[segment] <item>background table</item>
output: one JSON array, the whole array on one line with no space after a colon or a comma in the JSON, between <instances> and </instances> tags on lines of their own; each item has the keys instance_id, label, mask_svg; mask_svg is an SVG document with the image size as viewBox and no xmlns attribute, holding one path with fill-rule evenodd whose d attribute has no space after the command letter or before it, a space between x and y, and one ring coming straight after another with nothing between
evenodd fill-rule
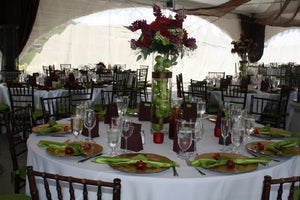
<instances>
[{"instance_id":1,"label":"background table","mask_svg":"<svg viewBox=\"0 0 300 200\"><path fill-rule=\"evenodd\" d=\"M92 179L100 179L110 181L117 177L121 179L121 200L133 200L137 199L150 200L163 200L167 199L178 200L186 199L191 200L216 200L242 200L240 199L256 200L261 198L263 179L266 174L276 178L300 175L300 156L293 157L279 162L271 161L268 167L261 165L254 171L246 173L236 174L229 174L214 172L207 170L203 170L208 175L202 176L194 169L186 165L185 161L178 158L175 152L172 151L173 141L166 136L163 144L157 144L153 143L149 122L138 122L137 118L133 118L134 122L141 123L146 135L144 149L140 153L151 153L163 155L180 164L177 170L180 176L174 176L171 168L163 172L151 174L131 174L118 171L105 164L99 164L88 161L81 163L76 162L81 158L61 158L48 155L44 149L37 146L38 140L43 140L64 141L69 138L75 138L71 135L64 137L37 136L33 133L28 140L27 144L28 148L28 156L27 165L32 165L35 170ZM204 137L197 145L199 153L203 153L218 152L222 146L218 144L218 138L213 136L214 123L204 119L205 132ZM110 150L107 144L106 134L107 126L102 121L99 127L100 137L93 139L104 147L104 154ZM246 150L243 143L241 147L241 154L251 156ZM106 194L103 196L110 196L110 194ZM28 186L26 191L28 192Z\"/></svg>"}]
</instances>

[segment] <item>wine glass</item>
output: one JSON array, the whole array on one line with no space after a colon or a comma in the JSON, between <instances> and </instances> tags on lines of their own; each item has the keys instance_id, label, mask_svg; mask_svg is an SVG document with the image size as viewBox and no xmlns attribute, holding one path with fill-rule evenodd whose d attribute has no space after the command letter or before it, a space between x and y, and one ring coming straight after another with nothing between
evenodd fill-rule
<instances>
[{"instance_id":1,"label":"wine glass","mask_svg":"<svg viewBox=\"0 0 300 200\"><path fill-rule=\"evenodd\" d=\"M122 97L120 96L116 96L114 97L114 101L117 105L118 113L119 116L122 116L122 112L124 109L123 110L124 105L124 101Z\"/></svg>"},{"instance_id":2,"label":"wine glass","mask_svg":"<svg viewBox=\"0 0 300 200\"><path fill-rule=\"evenodd\" d=\"M90 109L86 109L85 111L84 120L84 124L85 126L88 130L89 135L88 138L88 142L91 142L92 140L91 135L91 131L94 127L96 124L96 119L94 110Z\"/></svg>"},{"instance_id":3,"label":"wine glass","mask_svg":"<svg viewBox=\"0 0 300 200\"><path fill-rule=\"evenodd\" d=\"M243 141L244 132L244 128L242 126L236 125L232 127L231 140L231 141L233 145L233 147L232 152L235 153L239 153L239 148Z\"/></svg>"},{"instance_id":4,"label":"wine glass","mask_svg":"<svg viewBox=\"0 0 300 200\"><path fill-rule=\"evenodd\" d=\"M79 116L75 116L71 117L71 123L72 133L75 137L76 141L78 141L78 137L79 137L82 131L83 127L83 121L81 117Z\"/></svg>"},{"instance_id":5,"label":"wine glass","mask_svg":"<svg viewBox=\"0 0 300 200\"><path fill-rule=\"evenodd\" d=\"M124 152L127 153L127 139L133 134L134 126L132 126L131 121L130 119L126 118L124 118L122 122L121 129L122 136L124 137L125 141L125 147Z\"/></svg>"},{"instance_id":6,"label":"wine glass","mask_svg":"<svg viewBox=\"0 0 300 200\"><path fill-rule=\"evenodd\" d=\"M121 139L121 130L117 128L111 128L107 130L107 133L108 145L111 149L111 152L108 154L111 156L115 156L119 154L117 152L116 149L119 145L121 140L120 137Z\"/></svg>"},{"instance_id":7,"label":"wine glass","mask_svg":"<svg viewBox=\"0 0 300 200\"><path fill-rule=\"evenodd\" d=\"M223 137L224 145L222 149L221 150L222 152L226 152L227 151L226 146L226 140L229 135L230 131L231 133L232 125L232 119L229 117L223 117L221 120L221 136Z\"/></svg>"},{"instance_id":8,"label":"wine glass","mask_svg":"<svg viewBox=\"0 0 300 200\"><path fill-rule=\"evenodd\" d=\"M186 152L190 147L192 143L193 137L192 138L193 130L194 129L185 127L186 128L180 128L178 132L178 145L182 152L181 157L183 159L188 159L189 157L187 153Z\"/></svg>"}]
</instances>

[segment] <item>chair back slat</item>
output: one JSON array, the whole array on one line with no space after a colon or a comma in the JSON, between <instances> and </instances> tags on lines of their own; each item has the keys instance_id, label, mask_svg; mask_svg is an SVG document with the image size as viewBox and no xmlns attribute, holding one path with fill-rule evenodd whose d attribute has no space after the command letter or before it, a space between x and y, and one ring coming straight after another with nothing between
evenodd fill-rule
<instances>
[{"instance_id":1,"label":"chair back slat","mask_svg":"<svg viewBox=\"0 0 300 200\"><path fill-rule=\"evenodd\" d=\"M27 166L27 173L30 191L31 196L33 200L39 200L39 194L35 179L40 177L44 179L44 183L46 191L46 195L47 199L51 199L51 196L48 181L46 180L54 180L56 184L56 189L58 194L58 199L63 199L62 191L62 187L69 186L70 199L77 199L74 193L74 189L71 183L76 183L82 185L82 191L83 199L88 199L88 186L93 186L97 187L97 199L101 199L102 195L101 187L110 188L113 190L112 194L112 200L120 200L121 186L121 180L117 178L112 181L114 182L107 182L99 180L84 179L73 177L60 175L56 174L41 172L33 170L33 166ZM65 185L62 185L63 182L70 183Z\"/></svg>"}]
</instances>

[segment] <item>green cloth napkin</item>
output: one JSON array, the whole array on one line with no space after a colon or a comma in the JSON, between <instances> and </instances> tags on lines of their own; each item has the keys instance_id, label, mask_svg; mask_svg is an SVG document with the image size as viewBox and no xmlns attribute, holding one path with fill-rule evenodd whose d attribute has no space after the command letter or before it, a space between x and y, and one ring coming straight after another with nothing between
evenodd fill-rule
<instances>
[{"instance_id":1,"label":"green cloth napkin","mask_svg":"<svg viewBox=\"0 0 300 200\"><path fill-rule=\"evenodd\" d=\"M269 129L271 128L269 124L268 124L259 132L261 135L265 135L277 137L289 137L291 136L291 132L286 132L276 131Z\"/></svg>"},{"instance_id":2,"label":"green cloth napkin","mask_svg":"<svg viewBox=\"0 0 300 200\"><path fill-rule=\"evenodd\" d=\"M218 166L227 165L227 161L230 160L234 162L236 164L243 165L250 164L261 163L265 164L272 160L271 159L264 157L246 158L231 158L223 156L220 156L218 160L211 158L205 158L197 159L191 162L192 165L197 167L210 168Z\"/></svg>"},{"instance_id":3,"label":"green cloth napkin","mask_svg":"<svg viewBox=\"0 0 300 200\"><path fill-rule=\"evenodd\" d=\"M170 167L175 166L179 167L179 164L175 162L171 161L159 161L151 160L145 156L141 154L138 154L138 155L131 158L127 158L111 157L107 157L103 156L96 158L93 159L92 162L103 164L136 164L136 162L141 160L146 163L158 168L161 167Z\"/></svg>"},{"instance_id":4,"label":"green cloth napkin","mask_svg":"<svg viewBox=\"0 0 300 200\"><path fill-rule=\"evenodd\" d=\"M138 114L139 112L139 110L137 109L132 109L128 108L126 112L128 114L135 115L133 114Z\"/></svg>"},{"instance_id":5,"label":"green cloth napkin","mask_svg":"<svg viewBox=\"0 0 300 200\"><path fill-rule=\"evenodd\" d=\"M54 126L41 129L36 132L43 134L50 133L62 130L64 128L60 125L54 125Z\"/></svg>"},{"instance_id":6,"label":"green cloth napkin","mask_svg":"<svg viewBox=\"0 0 300 200\"><path fill-rule=\"evenodd\" d=\"M57 142L45 140L40 140L38 144L36 144L40 147L47 147L57 149L61 149L61 150L66 148L67 147L72 148L74 151L73 155L76 156L81 156L86 157L87 155L82 149L82 145L77 143L67 143L69 144Z\"/></svg>"},{"instance_id":7,"label":"green cloth napkin","mask_svg":"<svg viewBox=\"0 0 300 200\"><path fill-rule=\"evenodd\" d=\"M291 139L287 139L273 144L269 145L266 146L266 149L273 152L277 155L282 155L284 152L284 148L292 147L296 147L299 143L299 138L289 138Z\"/></svg>"}]
</instances>

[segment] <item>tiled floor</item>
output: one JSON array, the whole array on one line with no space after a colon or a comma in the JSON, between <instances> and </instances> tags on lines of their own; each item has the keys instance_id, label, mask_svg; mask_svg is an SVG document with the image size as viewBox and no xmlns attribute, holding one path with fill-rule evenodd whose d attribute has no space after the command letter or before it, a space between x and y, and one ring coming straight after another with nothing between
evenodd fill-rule
<instances>
[{"instance_id":1,"label":"tiled floor","mask_svg":"<svg viewBox=\"0 0 300 200\"><path fill-rule=\"evenodd\" d=\"M10 155L8 143L7 136L6 134L0 134L0 195L6 194L10 194L14 193L14 187L12 183L11 184L11 179L10 174L12 170L12 163ZM26 158L23 159L21 165L27 164L26 163ZM24 194L24 187L20 192Z\"/></svg>"}]
</instances>

